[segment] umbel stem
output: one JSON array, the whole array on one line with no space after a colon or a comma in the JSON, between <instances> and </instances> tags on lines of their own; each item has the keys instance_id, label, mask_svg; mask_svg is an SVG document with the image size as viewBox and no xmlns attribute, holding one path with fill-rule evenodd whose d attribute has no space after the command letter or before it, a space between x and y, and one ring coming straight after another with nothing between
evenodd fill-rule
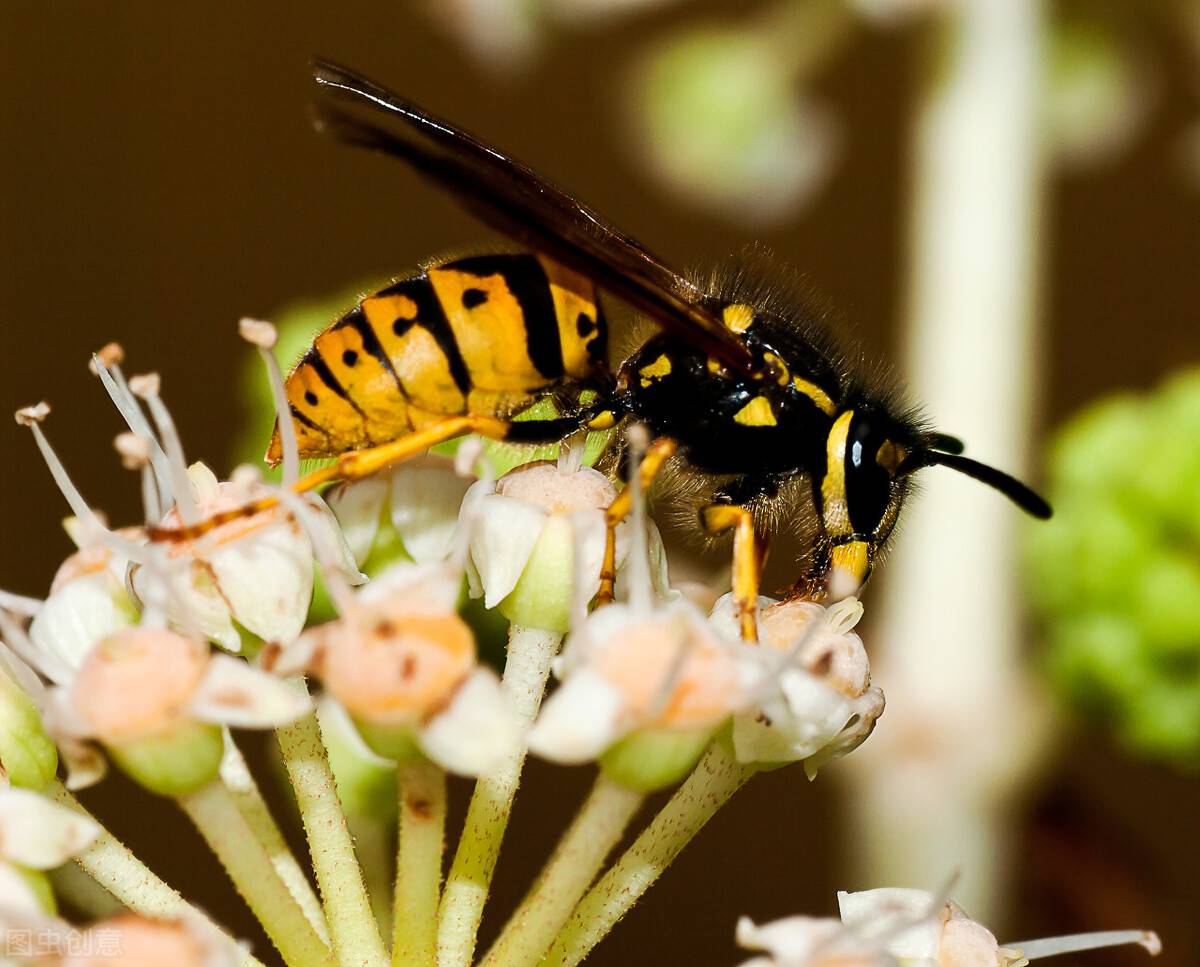
<instances>
[{"instance_id":1,"label":"umbel stem","mask_svg":"<svg viewBox=\"0 0 1200 967\"><path fill-rule=\"evenodd\" d=\"M440 894L446 810L446 776L440 768L422 756L398 767L399 810L392 963L397 967L434 967L436 961L437 915Z\"/></svg>"},{"instance_id":2,"label":"umbel stem","mask_svg":"<svg viewBox=\"0 0 1200 967\"><path fill-rule=\"evenodd\" d=\"M437 961L440 967L468 967L473 956L477 933L526 755L523 744L495 774L480 779L476 784L440 907L437 942ZM515 713L522 733L528 729L539 709L552 662L562 638L559 633L512 625L510 631L505 670L501 687Z\"/></svg>"},{"instance_id":3,"label":"umbel stem","mask_svg":"<svg viewBox=\"0 0 1200 967\"><path fill-rule=\"evenodd\" d=\"M546 967L575 967L634 905L707 822L756 771L756 766L739 764L722 741L716 741L710 748L693 772L618 861L583 898L541 962Z\"/></svg>"},{"instance_id":4,"label":"umbel stem","mask_svg":"<svg viewBox=\"0 0 1200 967\"><path fill-rule=\"evenodd\" d=\"M584 893L644 800L644 794L617 783L600 772L589 796L560 840L537 881L482 962L483 967L513 967L538 963Z\"/></svg>"}]
</instances>

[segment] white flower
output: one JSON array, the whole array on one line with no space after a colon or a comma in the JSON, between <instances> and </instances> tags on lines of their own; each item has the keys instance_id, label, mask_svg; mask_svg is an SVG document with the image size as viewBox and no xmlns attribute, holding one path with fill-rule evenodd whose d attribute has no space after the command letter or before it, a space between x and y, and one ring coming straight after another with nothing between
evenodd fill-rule
<instances>
[{"instance_id":1,"label":"white flower","mask_svg":"<svg viewBox=\"0 0 1200 967\"><path fill-rule=\"evenodd\" d=\"M57 658L70 667L76 667L86 653L100 638L137 622L137 608L127 592L125 580L129 562L127 558L101 543L87 541L81 523L73 518L67 521L66 528L79 546L79 550L64 561L54 577L48 597L33 618L29 628L29 637L40 650ZM130 541L141 541L142 534L133 528L119 532Z\"/></svg>"},{"instance_id":2,"label":"white flower","mask_svg":"<svg viewBox=\"0 0 1200 967\"><path fill-rule=\"evenodd\" d=\"M269 664L278 675L310 670L321 680L326 692L352 720L368 746L378 756L394 760L417 749L448 770L467 775L488 774L504 762L519 742L518 729L493 672L477 665L474 636L455 609L461 588L461 571L450 566L426 566L401 563L391 567L353 595L342 595L340 618L309 630Z\"/></svg>"},{"instance_id":3,"label":"white flower","mask_svg":"<svg viewBox=\"0 0 1200 967\"><path fill-rule=\"evenodd\" d=\"M259 514L225 523L196 541L173 544L169 550L173 563L188 566L168 568L169 592L166 605L171 622L183 630L199 632L228 651L239 652L242 646L237 624L264 640L286 644L294 640L304 628L313 589L313 550L306 533L284 508L276 506ZM187 472L195 507L201 518L240 508L251 500L272 495L267 486L247 481L219 481L203 463L196 463ZM146 593L146 569L136 568L133 575L133 588L144 601ZM177 508L162 521L164 527L176 527L182 522Z\"/></svg>"},{"instance_id":4,"label":"white flower","mask_svg":"<svg viewBox=\"0 0 1200 967\"><path fill-rule=\"evenodd\" d=\"M756 957L743 963L742 967L899 967L893 958L847 930L838 919L795 916L756 926L748 917L739 918L736 929L736 943L747 949L765 952L766 956Z\"/></svg>"},{"instance_id":5,"label":"white flower","mask_svg":"<svg viewBox=\"0 0 1200 967\"><path fill-rule=\"evenodd\" d=\"M750 666L755 698L750 707L734 719L733 739L736 756L742 762L778 763L803 760L811 778L822 763L852 750L868 736L883 710L883 692L870 685L869 663L860 638L851 630L862 614L861 604L848 598L828 608L806 601L771 602L761 598L759 627L762 645L741 644L741 659ZM711 620L729 634L736 628L735 606L728 595L715 606Z\"/></svg>"},{"instance_id":6,"label":"white flower","mask_svg":"<svg viewBox=\"0 0 1200 967\"><path fill-rule=\"evenodd\" d=\"M452 459L428 455L368 478L339 485L324 495L336 517L359 567L365 566L373 551L386 553L391 539L398 538L404 552L416 562L432 564L446 560L453 550L459 525L459 511L471 481L457 474Z\"/></svg>"}]
</instances>

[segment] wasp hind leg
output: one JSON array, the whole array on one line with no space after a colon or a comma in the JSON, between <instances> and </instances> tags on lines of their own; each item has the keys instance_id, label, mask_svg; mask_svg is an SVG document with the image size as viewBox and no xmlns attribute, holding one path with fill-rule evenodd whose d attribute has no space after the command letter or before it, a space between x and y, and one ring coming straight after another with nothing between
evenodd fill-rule
<instances>
[{"instance_id":1,"label":"wasp hind leg","mask_svg":"<svg viewBox=\"0 0 1200 967\"><path fill-rule=\"evenodd\" d=\"M757 616L759 591L767 544L756 535L753 514L746 507L730 503L712 503L700 509L700 520L705 531L714 536L733 531L732 587L742 640L754 642L758 640Z\"/></svg>"},{"instance_id":2,"label":"wasp hind leg","mask_svg":"<svg viewBox=\"0 0 1200 967\"><path fill-rule=\"evenodd\" d=\"M593 603L598 606L613 602L616 571L615 553L616 549L616 529L630 512L632 508L632 494L630 488L626 486L607 509L605 517L606 530L604 555L601 569L599 589ZM654 441L647 450L639 468L639 484L642 494L646 493L663 464L676 452L677 444L673 440L663 437Z\"/></svg>"}]
</instances>

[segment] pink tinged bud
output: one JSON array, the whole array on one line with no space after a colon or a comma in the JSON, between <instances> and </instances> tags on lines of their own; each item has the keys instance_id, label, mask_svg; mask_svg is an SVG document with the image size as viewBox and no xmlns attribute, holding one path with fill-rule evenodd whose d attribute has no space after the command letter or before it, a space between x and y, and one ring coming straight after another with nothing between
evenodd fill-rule
<instances>
[{"instance_id":1,"label":"pink tinged bud","mask_svg":"<svg viewBox=\"0 0 1200 967\"><path fill-rule=\"evenodd\" d=\"M213 944L197 930L181 922L151 920L132 914L127 914L94 925L80 938L69 945L67 955L60 960L61 967L190 967L224 967L235 963L232 950L214 958Z\"/></svg>"}]
</instances>

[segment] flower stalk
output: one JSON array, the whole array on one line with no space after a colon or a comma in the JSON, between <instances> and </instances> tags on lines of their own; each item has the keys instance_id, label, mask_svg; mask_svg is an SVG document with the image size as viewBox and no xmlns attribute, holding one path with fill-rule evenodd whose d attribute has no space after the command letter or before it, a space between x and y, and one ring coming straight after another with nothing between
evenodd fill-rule
<instances>
[{"instance_id":1,"label":"flower stalk","mask_svg":"<svg viewBox=\"0 0 1200 967\"><path fill-rule=\"evenodd\" d=\"M388 959L372 909L345 816L342 810L315 712L277 731L277 738L302 818L329 928L331 941L338 963L367 967L384 967Z\"/></svg>"},{"instance_id":2,"label":"flower stalk","mask_svg":"<svg viewBox=\"0 0 1200 967\"><path fill-rule=\"evenodd\" d=\"M395 885L392 960L393 967L434 967L436 961L437 915L440 898L446 810L446 776L443 770L423 756L417 756L399 764L397 772L399 799L397 870Z\"/></svg>"},{"instance_id":3,"label":"flower stalk","mask_svg":"<svg viewBox=\"0 0 1200 967\"><path fill-rule=\"evenodd\" d=\"M599 871L605 860L644 801L646 794L618 783L601 771L588 797L563 835L536 882L482 962L483 967L515 967L537 964Z\"/></svg>"},{"instance_id":4,"label":"flower stalk","mask_svg":"<svg viewBox=\"0 0 1200 967\"><path fill-rule=\"evenodd\" d=\"M274 867L269 854L251 826L244 818L232 793L221 782L214 782L177 800L218 858L232 882L255 915L289 967L334 967L335 963L328 947L323 943Z\"/></svg>"},{"instance_id":5,"label":"flower stalk","mask_svg":"<svg viewBox=\"0 0 1200 967\"><path fill-rule=\"evenodd\" d=\"M542 963L548 967L573 967L585 958L654 883L711 818L757 771L757 766L738 763L722 740L713 744L692 773L617 862L580 901L566 925L559 933Z\"/></svg>"},{"instance_id":6,"label":"flower stalk","mask_svg":"<svg viewBox=\"0 0 1200 967\"><path fill-rule=\"evenodd\" d=\"M440 967L466 967L471 963L478 929L525 760L526 751L523 744L495 772L477 781L439 910L437 960ZM541 704L553 659L563 636L556 632L513 625L510 631L506 663L501 688L524 732L531 725Z\"/></svg>"}]
</instances>

